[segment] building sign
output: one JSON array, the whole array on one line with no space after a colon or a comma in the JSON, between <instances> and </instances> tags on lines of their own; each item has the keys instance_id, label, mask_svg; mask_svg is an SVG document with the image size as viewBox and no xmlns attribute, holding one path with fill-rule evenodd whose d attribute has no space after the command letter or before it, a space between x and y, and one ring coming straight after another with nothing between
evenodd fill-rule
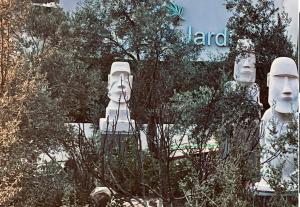
<instances>
[{"instance_id":1,"label":"building sign","mask_svg":"<svg viewBox=\"0 0 300 207\"><path fill-rule=\"evenodd\" d=\"M212 46L210 45L214 44L220 47L226 47L228 43L228 32L226 28L225 28L223 32L218 33L210 32L206 33L202 32L196 32L194 33L191 26L188 26L187 42L190 43L192 42L193 43L197 45L208 46Z\"/></svg>"},{"instance_id":2,"label":"building sign","mask_svg":"<svg viewBox=\"0 0 300 207\"><path fill-rule=\"evenodd\" d=\"M227 22L229 18L232 14L227 11L225 5L225 0L172 0L173 3L168 6L169 13L177 20L180 22L180 26L182 31L185 35L185 41L193 44L200 45L204 47L204 49L201 53L198 59L201 60L209 60L217 56L222 55L229 52L229 46L230 42L229 33L228 29L226 28Z\"/></svg>"},{"instance_id":3,"label":"building sign","mask_svg":"<svg viewBox=\"0 0 300 207\"><path fill-rule=\"evenodd\" d=\"M206 32L198 31L193 31L193 29L192 25L188 25L187 27L186 42L189 43L193 43L197 45L208 46L215 45L219 47L224 47L228 46L228 32L226 27L221 31L223 32L214 32L210 31ZM176 4L171 2L168 6L168 11L171 16L175 18L176 21L185 21L184 14L184 8Z\"/></svg>"}]
</instances>

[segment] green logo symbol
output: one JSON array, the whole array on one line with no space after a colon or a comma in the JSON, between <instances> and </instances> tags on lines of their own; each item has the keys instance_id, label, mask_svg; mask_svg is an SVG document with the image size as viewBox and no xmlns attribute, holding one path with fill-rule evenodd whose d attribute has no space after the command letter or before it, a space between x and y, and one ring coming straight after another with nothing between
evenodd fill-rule
<instances>
[{"instance_id":1,"label":"green logo symbol","mask_svg":"<svg viewBox=\"0 0 300 207\"><path fill-rule=\"evenodd\" d=\"M171 2L170 3L167 7L169 14L173 17L179 20L184 20L183 15L183 8Z\"/></svg>"}]
</instances>

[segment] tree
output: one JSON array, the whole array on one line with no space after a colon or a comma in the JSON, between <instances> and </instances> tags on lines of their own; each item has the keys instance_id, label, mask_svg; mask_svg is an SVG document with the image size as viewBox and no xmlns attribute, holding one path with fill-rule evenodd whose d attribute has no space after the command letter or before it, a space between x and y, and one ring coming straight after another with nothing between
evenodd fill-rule
<instances>
[{"instance_id":1,"label":"tree","mask_svg":"<svg viewBox=\"0 0 300 207\"><path fill-rule=\"evenodd\" d=\"M7 77L9 72L8 69L14 66L14 57L15 47L14 47L16 43L15 34L19 32L21 26L27 12L28 1L21 2L12 0L5 0L0 2L0 22L1 26L0 41L1 52L0 53L0 67L1 75L0 90L0 94L3 94L4 87L6 83Z\"/></svg>"},{"instance_id":2,"label":"tree","mask_svg":"<svg viewBox=\"0 0 300 207\"><path fill-rule=\"evenodd\" d=\"M61 149L60 139L70 136L65 126L65 117L63 112L59 108L56 101L51 99L46 79L38 70L39 60L38 55L32 57L32 61L28 61L19 44L24 30L22 26L26 22L30 2L24 1L18 5L15 1L9 1L7 6L0 9L8 9L1 16L2 20L6 18L10 17L5 28L12 33L5 33L6 37L2 36L2 40L8 38L6 45L1 52L5 54L7 58L2 66L3 76L2 86L0 100L1 116L0 135L1 144L0 161L0 177L1 181L0 200L1 205L10 206L45 206L60 205L62 186L60 181L66 177L62 170L62 167L56 164L55 158L51 155ZM53 160L46 165L38 157L43 153Z\"/></svg>"},{"instance_id":3,"label":"tree","mask_svg":"<svg viewBox=\"0 0 300 207\"><path fill-rule=\"evenodd\" d=\"M39 155L43 153L52 158L51 154L60 149L59 140L69 136L64 124L65 120L63 115L58 108L55 101L51 100L47 90L47 86L43 80L44 78L35 71L19 63L18 68L14 69L10 74L5 92L1 99L1 141L3 144L1 146L1 203L10 206L30 206L34 205L41 199L50 198L54 196L56 187L50 185L46 188L45 184L60 175L50 176L47 174L48 168L41 166L39 159ZM54 166L58 171L63 170L58 166ZM59 185L59 179L55 183ZM10 195L11 191L15 193ZM39 185L34 184L39 183Z\"/></svg>"}]
</instances>

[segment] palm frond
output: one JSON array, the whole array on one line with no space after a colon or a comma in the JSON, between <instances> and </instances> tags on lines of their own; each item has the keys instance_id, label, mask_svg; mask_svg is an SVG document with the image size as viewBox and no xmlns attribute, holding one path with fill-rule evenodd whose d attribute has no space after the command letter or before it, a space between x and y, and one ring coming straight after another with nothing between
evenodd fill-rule
<instances>
[{"instance_id":1,"label":"palm frond","mask_svg":"<svg viewBox=\"0 0 300 207\"><path fill-rule=\"evenodd\" d=\"M167 7L169 13L172 17L176 17L182 20L184 20L183 15L183 8L171 2L170 3Z\"/></svg>"}]
</instances>

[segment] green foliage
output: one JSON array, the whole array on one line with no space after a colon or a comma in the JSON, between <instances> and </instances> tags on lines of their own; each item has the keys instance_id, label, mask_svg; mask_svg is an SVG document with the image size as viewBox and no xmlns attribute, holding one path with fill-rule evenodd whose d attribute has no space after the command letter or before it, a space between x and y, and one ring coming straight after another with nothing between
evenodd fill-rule
<instances>
[{"instance_id":1,"label":"green foliage","mask_svg":"<svg viewBox=\"0 0 300 207\"><path fill-rule=\"evenodd\" d=\"M200 108L203 107L203 108L208 105L212 98L215 92L211 89L205 86L203 87L199 87L199 89L198 90L190 91L185 92L181 94L177 93L172 99L173 105L173 110L178 113L179 111L181 116L180 117L177 123L181 126L185 128L193 123L196 123L196 119L195 112L201 110Z\"/></svg>"},{"instance_id":2,"label":"green foliage","mask_svg":"<svg viewBox=\"0 0 300 207\"><path fill-rule=\"evenodd\" d=\"M43 23L39 19L45 11L32 9L26 14L27 5L25 1L23 7L17 8L15 15L25 15L12 19L13 22L19 20L24 23L27 20L26 24L14 29L15 39L11 41L16 44L11 46L11 64L7 66L7 79L0 98L1 117L0 136L1 147L0 164L0 177L1 181L0 200L1 205L10 206L56 206L61 205L61 199L64 192L64 183L66 176L62 168L51 155L56 153L62 150L62 140L67 139L72 136L65 126L66 119L65 112L60 109L57 99L52 99L48 84L44 76L39 69L41 57L51 44L54 45L56 32L56 27L61 21L57 21L52 18L53 13L45 20L50 24L38 25ZM42 163L39 157L42 153L51 160L47 165ZM62 11L55 13L57 19L61 18ZM27 31L26 35L22 33L23 31ZM28 48L33 49L28 53ZM36 44L41 42L41 46ZM40 42L36 40L40 38Z\"/></svg>"},{"instance_id":3,"label":"green foliage","mask_svg":"<svg viewBox=\"0 0 300 207\"><path fill-rule=\"evenodd\" d=\"M181 187L185 194L187 201L186 206L249 206L251 202L251 195L249 191L250 184L255 182L257 175L257 157L255 147L258 143L259 138L258 134L259 128L259 114L260 106L256 103L248 99L246 91L242 88L236 91L228 92L224 95L223 91L215 91L206 87L203 87L196 91L188 92L175 96L174 109L180 116L178 125L179 129L186 132L190 143L195 144L201 153L197 157L192 154L187 154L187 158L189 173L181 181ZM205 146L212 139L217 141L219 148L216 152L212 150L208 153L204 153ZM226 139L230 148L229 152L225 153L226 149L224 143ZM188 126L194 126L187 129Z\"/></svg>"},{"instance_id":4,"label":"green foliage","mask_svg":"<svg viewBox=\"0 0 300 207\"><path fill-rule=\"evenodd\" d=\"M262 156L268 155L267 156L269 160L276 159L276 166L273 164L267 162L265 165L267 169L264 176L267 178L270 185L275 191L274 195L269 201L271 206L288 206L295 205L298 201L297 197L296 192L298 188L298 157L296 156L298 147L298 143L297 139L298 135L298 116L296 113L294 116L290 117L288 122L283 125L278 127L275 120L271 120L268 129L265 129L265 137L270 143L270 147L262 150L261 155ZM286 165L293 165L294 172L290 175L288 181L285 177L283 180L283 170Z\"/></svg>"},{"instance_id":5,"label":"green foliage","mask_svg":"<svg viewBox=\"0 0 300 207\"><path fill-rule=\"evenodd\" d=\"M88 69L86 64L78 60L76 60L71 52L61 51L51 51L51 53L45 57L40 66L40 70L45 73L48 80L52 98L57 99L61 108L65 111L69 118L69 122L91 122L97 124L100 114L104 114L104 110L108 102L106 96L106 84L101 79L99 71Z\"/></svg>"},{"instance_id":6,"label":"green foliage","mask_svg":"<svg viewBox=\"0 0 300 207\"><path fill-rule=\"evenodd\" d=\"M60 31L59 29L59 25L66 21L66 16L62 10L63 9L56 9L38 6L30 6L29 10L24 28L23 34L20 35L19 40L19 48L21 52L25 54L32 63L38 56L43 54L47 50L53 47L56 47L61 39L61 35L59 35Z\"/></svg>"},{"instance_id":7,"label":"green foliage","mask_svg":"<svg viewBox=\"0 0 300 207\"><path fill-rule=\"evenodd\" d=\"M195 206L203 207L206 206L234 206L238 207L243 206L251 206L251 195L242 183L242 172L235 163L225 162L219 160L215 160L215 169L214 173L210 174L205 180L200 180L196 172L189 173L181 183L182 187L186 193L185 194L187 199L186 206L190 207ZM193 165L191 165L190 168L194 169ZM246 194L248 197L247 199Z\"/></svg>"},{"instance_id":8,"label":"green foliage","mask_svg":"<svg viewBox=\"0 0 300 207\"><path fill-rule=\"evenodd\" d=\"M1 129L1 162L1 203L10 206L35 206L47 199L51 199L55 202L54 198L62 187L59 181L59 175L58 171L52 172L57 166L46 168L39 168L38 158L40 154L44 153L46 154L57 151L60 145L59 140L70 135L64 126L65 120L63 115L58 108L55 101L51 100L42 76L22 64L10 77L7 87L6 93L1 98ZM52 186L46 184L48 183L54 184ZM52 138L55 134L55 139Z\"/></svg>"},{"instance_id":9,"label":"green foliage","mask_svg":"<svg viewBox=\"0 0 300 207\"><path fill-rule=\"evenodd\" d=\"M115 206L134 198L162 198L164 206L174 206L179 201L179 206L252 206L254 197L250 192L250 185L257 181L257 149L260 106L247 98L247 90L242 87L235 91L227 92L225 97L223 84L228 81L228 71L232 71L235 54L235 43L240 38L250 38L254 41L257 61L258 83L263 86L272 60L278 56L289 56L293 54L292 46L284 34L285 28L289 21L285 14L279 14L271 1L242 1L226 0L227 8L234 13L227 26L232 32L232 43L228 59L219 58L220 62L196 62L202 49L195 45L184 44L181 32L167 10L173 10L180 19L184 10L168 1L160 0L141 1L133 0L102 1L86 0L72 16L66 16L61 9L30 8L25 28L27 36L22 36L18 50L23 52L9 74L9 80L0 99L0 180L0 203L9 206L82 206L93 203L88 196L95 186L105 186L114 190ZM97 130L99 116L103 118L108 101L106 87L107 76L112 61L129 61L134 76L133 91L130 107L138 129L145 123L149 151L141 151L140 134L136 134L120 139L116 136L95 135L91 140L80 130L65 125L66 122L92 122ZM174 133L185 134L191 147L179 149L185 158L176 160L173 156L174 148ZM278 188L277 195L269 203L273 206L288 206L289 201L282 193L284 189ZM286 142L297 146L294 131L298 127L292 124L291 131L280 139L282 145ZM62 151L67 154L68 158L63 169L50 154ZM220 149L207 152L207 146L210 140L215 140ZM52 161L40 163L38 158L41 153L46 154ZM278 169L274 169L274 186L280 186ZM265 86L263 90L262 101L266 102ZM225 140L231 149L226 152ZM175 124L171 127L165 127L166 123ZM108 143L116 141L110 148Z\"/></svg>"}]
</instances>

